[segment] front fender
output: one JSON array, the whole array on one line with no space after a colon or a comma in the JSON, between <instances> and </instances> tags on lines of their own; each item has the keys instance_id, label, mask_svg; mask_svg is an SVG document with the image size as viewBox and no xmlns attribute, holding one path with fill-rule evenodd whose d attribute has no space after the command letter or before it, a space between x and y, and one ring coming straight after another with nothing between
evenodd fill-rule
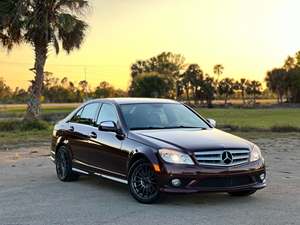
<instances>
[{"instance_id":1,"label":"front fender","mask_svg":"<svg viewBox=\"0 0 300 225\"><path fill-rule=\"evenodd\" d=\"M158 157L157 157L155 149L152 148L152 147L130 140L132 141L128 142L124 145L122 146L128 149L130 153L129 153L127 165L127 172L129 172L129 170L132 164L136 161L143 158L149 161L153 167L156 172L158 172L158 168L160 168Z\"/></svg>"}]
</instances>

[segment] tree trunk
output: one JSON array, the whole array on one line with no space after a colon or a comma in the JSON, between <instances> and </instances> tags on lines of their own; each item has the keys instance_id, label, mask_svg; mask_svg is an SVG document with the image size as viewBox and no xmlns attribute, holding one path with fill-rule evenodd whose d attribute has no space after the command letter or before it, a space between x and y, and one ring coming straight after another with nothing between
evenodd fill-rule
<instances>
[{"instance_id":1,"label":"tree trunk","mask_svg":"<svg viewBox=\"0 0 300 225\"><path fill-rule=\"evenodd\" d=\"M256 103L256 96L257 95L253 94L253 105L257 104Z\"/></svg>"},{"instance_id":2,"label":"tree trunk","mask_svg":"<svg viewBox=\"0 0 300 225\"><path fill-rule=\"evenodd\" d=\"M196 106L198 102L196 101L198 100L197 97L197 87L194 87L193 89L193 93L194 103Z\"/></svg>"},{"instance_id":3,"label":"tree trunk","mask_svg":"<svg viewBox=\"0 0 300 225\"><path fill-rule=\"evenodd\" d=\"M228 98L226 94L225 96L224 103L225 107L227 104L227 102Z\"/></svg>"},{"instance_id":4,"label":"tree trunk","mask_svg":"<svg viewBox=\"0 0 300 225\"><path fill-rule=\"evenodd\" d=\"M242 97L243 105L245 105L246 104L245 99L245 93L243 89L242 91Z\"/></svg>"},{"instance_id":5,"label":"tree trunk","mask_svg":"<svg viewBox=\"0 0 300 225\"><path fill-rule=\"evenodd\" d=\"M185 88L186 94L186 98L188 103L190 103L189 94L189 87L186 86Z\"/></svg>"},{"instance_id":6,"label":"tree trunk","mask_svg":"<svg viewBox=\"0 0 300 225\"><path fill-rule=\"evenodd\" d=\"M212 99L208 98L207 99L207 107L209 108L213 108L212 101Z\"/></svg>"},{"instance_id":7,"label":"tree trunk","mask_svg":"<svg viewBox=\"0 0 300 225\"><path fill-rule=\"evenodd\" d=\"M35 77L33 82L32 85L29 102L28 101L27 107L27 111L24 120L32 121L38 119L40 111L40 99L42 94L42 90L44 78L44 68L47 57L47 44L36 43L34 44L35 54L35 64L33 72L35 73Z\"/></svg>"}]
</instances>

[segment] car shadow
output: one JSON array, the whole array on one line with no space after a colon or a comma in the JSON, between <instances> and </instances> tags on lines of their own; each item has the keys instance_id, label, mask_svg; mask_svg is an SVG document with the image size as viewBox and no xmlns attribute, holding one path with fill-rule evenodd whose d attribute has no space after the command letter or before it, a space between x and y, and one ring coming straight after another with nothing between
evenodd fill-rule
<instances>
[{"instance_id":1,"label":"car shadow","mask_svg":"<svg viewBox=\"0 0 300 225\"><path fill-rule=\"evenodd\" d=\"M157 204L182 206L197 205L225 205L234 203L235 204L248 204L253 202L261 201L256 197L257 193L251 196L245 197L233 197L226 193L203 193L181 194L172 194L162 193L160 200ZM100 192L110 192L113 194L117 193L121 195L127 196L128 202L136 202L130 195L127 185L105 179L104 178L84 176L80 178L79 182L85 185L89 185L91 187L99 189Z\"/></svg>"}]
</instances>

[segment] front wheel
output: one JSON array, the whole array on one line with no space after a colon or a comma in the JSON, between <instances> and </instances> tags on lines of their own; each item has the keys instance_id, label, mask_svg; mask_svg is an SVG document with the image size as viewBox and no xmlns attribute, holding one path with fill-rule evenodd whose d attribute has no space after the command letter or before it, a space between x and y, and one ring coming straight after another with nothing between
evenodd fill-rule
<instances>
[{"instance_id":1,"label":"front wheel","mask_svg":"<svg viewBox=\"0 0 300 225\"><path fill-rule=\"evenodd\" d=\"M228 193L232 196L236 196L240 197L245 196L249 196L255 193L256 191L257 190L253 190L249 191L244 191L230 192Z\"/></svg>"},{"instance_id":2,"label":"front wheel","mask_svg":"<svg viewBox=\"0 0 300 225\"><path fill-rule=\"evenodd\" d=\"M56 155L55 163L56 165L56 171L58 179L62 181L74 181L79 179L79 174L75 172L72 171L72 161L68 151L66 147L64 145L57 150Z\"/></svg>"},{"instance_id":3,"label":"front wheel","mask_svg":"<svg viewBox=\"0 0 300 225\"><path fill-rule=\"evenodd\" d=\"M133 197L138 201L142 203L147 204L153 203L159 199L160 193L159 188L157 182L157 177L150 163L144 160L140 160L136 162L135 162L131 168L129 172L128 183L130 192Z\"/></svg>"}]
</instances>

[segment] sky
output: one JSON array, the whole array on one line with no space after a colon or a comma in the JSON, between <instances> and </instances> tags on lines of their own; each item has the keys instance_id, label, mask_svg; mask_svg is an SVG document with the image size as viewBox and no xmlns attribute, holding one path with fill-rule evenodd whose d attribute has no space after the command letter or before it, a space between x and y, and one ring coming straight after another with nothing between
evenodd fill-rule
<instances>
[{"instance_id":1,"label":"sky","mask_svg":"<svg viewBox=\"0 0 300 225\"><path fill-rule=\"evenodd\" d=\"M60 78L67 76L70 80L77 82L86 78L93 88L104 80L119 88L126 89L130 82L130 65L139 59L146 59L165 51L169 51L181 54L186 58L186 63L198 63L204 72L213 75L213 65L222 64L225 69L222 77L231 77L238 79L242 77L263 81L267 71L273 68L282 66L283 62L288 55L294 55L300 48L300 30L298 25L300 20L300 0L294 0L158 0L90 0L91 6L85 18L89 26L86 38L81 49L73 52L69 55L61 53L57 57L51 48L45 69ZM5 49L0 49L0 75L12 87L18 86L26 88L34 75L29 70L34 64L32 47L27 45L15 47L9 54Z\"/></svg>"}]
</instances>

